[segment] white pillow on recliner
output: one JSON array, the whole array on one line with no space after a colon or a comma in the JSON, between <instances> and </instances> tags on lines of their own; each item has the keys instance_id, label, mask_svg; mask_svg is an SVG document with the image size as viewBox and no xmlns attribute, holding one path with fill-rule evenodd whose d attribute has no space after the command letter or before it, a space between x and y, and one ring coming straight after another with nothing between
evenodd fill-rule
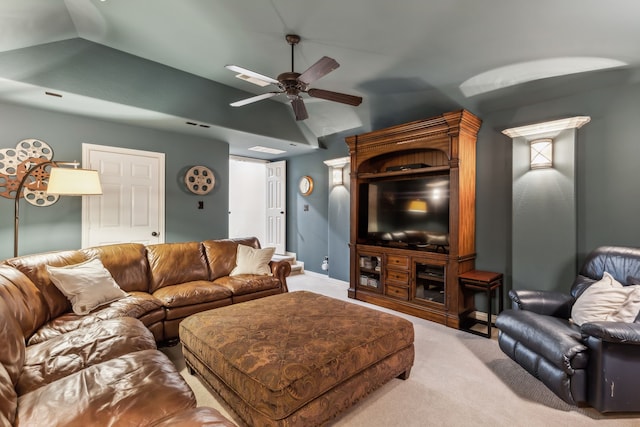
<instances>
[{"instance_id":1,"label":"white pillow on recliner","mask_svg":"<svg viewBox=\"0 0 640 427\"><path fill-rule=\"evenodd\" d=\"M588 287L577 299L572 308L572 321L579 326L585 323L600 321L625 322L630 323L635 320L640 310L640 286L634 285L624 286L613 278L609 273L604 272L602 279Z\"/></svg>"}]
</instances>

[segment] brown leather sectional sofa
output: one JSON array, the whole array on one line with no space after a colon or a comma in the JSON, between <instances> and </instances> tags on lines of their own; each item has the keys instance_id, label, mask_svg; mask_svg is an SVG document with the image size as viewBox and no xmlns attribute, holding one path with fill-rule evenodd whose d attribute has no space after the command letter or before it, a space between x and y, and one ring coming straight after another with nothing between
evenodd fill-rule
<instances>
[{"instance_id":1,"label":"brown leather sectional sofa","mask_svg":"<svg viewBox=\"0 0 640 427\"><path fill-rule=\"evenodd\" d=\"M0 356L0 426L42 425L53 426L126 425L137 426L150 425L233 426L213 408L197 408L194 395L169 359L157 349L157 343L172 342L178 338L178 326L181 320L194 313L287 291L286 278L291 270L287 262L271 262L272 276L242 275L228 277L235 264L238 243L259 249L261 243L255 238L150 245L123 244L22 256L0 262L0 342L4 343ZM45 265L57 267L80 263L93 258L99 258L118 284L129 295L84 315L73 314L70 301L51 283Z\"/></svg>"}]
</instances>

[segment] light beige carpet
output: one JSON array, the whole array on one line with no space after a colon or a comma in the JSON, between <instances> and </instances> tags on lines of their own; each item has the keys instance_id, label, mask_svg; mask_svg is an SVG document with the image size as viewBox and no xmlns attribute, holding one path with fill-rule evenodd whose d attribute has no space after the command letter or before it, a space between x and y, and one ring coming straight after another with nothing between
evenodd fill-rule
<instances>
[{"instance_id":1,"label":"light beige carpet","mask_svg":"<svg viewBox=\"0 0 640 427\"><path fill-rule=\"evenodd\" d=\"M307 290L396 314L414 322L416 358L409 380L394 379L340 416L330 425L343 427L432 426L593 426L640 426L640 415L602 415L593 409L572 407L559 399L541 383L501 352L495 339L488 339L442 326L432 322L346 298L349 284L312 273L288 277L289 291ZM239 424L239 421L217 396L213 395L200 379L187 373L179 346L162 349L174 362L196 394L199 405L214 407Z\"/></svg>"}]
</instances>

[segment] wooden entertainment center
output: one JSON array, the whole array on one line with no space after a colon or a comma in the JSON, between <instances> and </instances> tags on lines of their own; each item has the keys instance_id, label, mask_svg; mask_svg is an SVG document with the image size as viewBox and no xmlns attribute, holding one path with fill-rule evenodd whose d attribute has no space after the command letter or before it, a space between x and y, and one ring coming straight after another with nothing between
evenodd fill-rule
<instances>
[{"instance_id":1,"label":"wooden entertainment center","mask_svg":"<svg viewBox=\"0 0 640 427\"><path fill-rule=\"evenodd\" d=\"M482 121L465 109L430 118L346 138L351 160L350 286L347 296L437 322L455 328L460 328L465 316L474 309L473 295L464 293L457 277L461 274L475 269L475 207L476 139ZM447 202L446 193L448 185L448 206L440 207L445 216L439 223L429 220L437 214L437 203ZM384 229L383 215L396 216L395 229ZM428 187L442 186L436 195L432 189L413 191L423 183ZM431 232L429 224L449 229ZM403 221L404 216L409 229L397 229ZM406 187L395 195L387 189ZM416 193L415 204L405 196ZM448 225L446 217L448 207Z\"/></svg>"}]
</instances>

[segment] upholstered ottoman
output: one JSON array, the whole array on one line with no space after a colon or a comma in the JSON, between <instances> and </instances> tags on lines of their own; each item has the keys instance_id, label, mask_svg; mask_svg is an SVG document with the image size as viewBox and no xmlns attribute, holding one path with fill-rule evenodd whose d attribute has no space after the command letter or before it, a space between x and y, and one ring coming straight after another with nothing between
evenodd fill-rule
<instances>
[{"instance_id":1,"label":"upholstered ottoman","mask_svg":"<svg viewBox=\"0 0 640 427\"><path fill-rule=\"evenodd\" d=\"M248 426L312 426L324 423L394 377L407 378L414 361L414 333L412 323L402 318L376 310L305 291L298 291L268 297L195 314L181 322L179 332L187 365L192 372L197 372L226 402Z\"/></svg>"}]
</instances>

